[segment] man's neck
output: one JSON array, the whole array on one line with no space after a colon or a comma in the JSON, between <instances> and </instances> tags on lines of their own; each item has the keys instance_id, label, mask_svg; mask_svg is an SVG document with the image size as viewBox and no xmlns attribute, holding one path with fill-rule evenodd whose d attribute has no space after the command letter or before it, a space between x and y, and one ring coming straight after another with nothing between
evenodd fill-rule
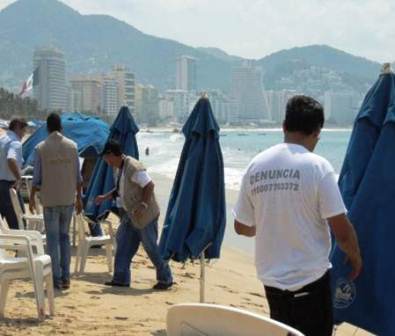
<instances>
[{"instance_id":1,"label":"man's neck","mask_svg":"<svg viewBox=\"0 0 395 336\"><path fill-rule=\"evenodd\" d=\"M117 163L116 168L121 169L124 163L124 161L126 157L126 155L122 154L122 156L121 156L119 161Z\"/></svg>"},{"instance_id":2,"label":"man's neck","mask_svg":"<svg viewBox=\"0 0 395 336\"><path fill-rule=\"evenodd\" d=\"M288 133L284 135L284 142L290 144L294 144L302 146L306 148L307 150L312 151L306 138L306 137L299 133L293 132L292 133Z\"/></svg>"}]
</instances>

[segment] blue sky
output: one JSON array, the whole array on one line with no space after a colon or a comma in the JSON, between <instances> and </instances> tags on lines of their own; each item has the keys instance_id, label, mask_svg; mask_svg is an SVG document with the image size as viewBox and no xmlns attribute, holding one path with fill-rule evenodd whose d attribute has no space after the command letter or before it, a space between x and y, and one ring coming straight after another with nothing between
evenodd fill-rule
<instances>
[{"instance_id":1,"label":"blue sky","mask_svg":"<svg viewBox=\"0 0 395 336\"><path fill-rule=\"evenodd\" d=\"M313 44L327 44L354 54L382 62L395 60L395 16L395 0L213 0L61 0L83 14L108 14L126 22L146 33L175 40L193 46L203 46L218 47L229 53L249 58L259 58L282 49ZM4 7L15 0L0 0L0 8Z\"/></svg>"}]
</instances>

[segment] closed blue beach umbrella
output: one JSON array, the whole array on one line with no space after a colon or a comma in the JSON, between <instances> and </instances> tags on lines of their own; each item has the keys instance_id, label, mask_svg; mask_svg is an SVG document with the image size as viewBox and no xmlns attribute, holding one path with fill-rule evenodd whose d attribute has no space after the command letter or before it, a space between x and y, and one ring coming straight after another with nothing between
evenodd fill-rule
<instances>
[{"instance_id":1,"label":"closed blue beach umbrella","mask_svg":"<svg viewBox=\"0 0 395 336\"><path fill-rule=\"evenodd\" d=\"M379 335L395 335L395 257L394 249L395 235L395 173L395 76L387 67L367 95L356 119L339 181L340 188L349 211L348 215L356 230L363 260L363 272L353 283L346 278L351 269L344 262L344 255L338 247L334 248L332 259L333 267L332 276L334 299L334 310L336 322L348 322Z\"/></svg>"},{"instance_id":2,"label":"closed blue beach umbrella","mask_svg":"<svg viewBox=\"0 0 395 336\"><path fill-rule=\"evenodd\" d=\"M219 258L226 222L225 201L224 170L222 154L219 141L219 127L213 115L209 100L202 97L197 103L182 130L186 139L182 152L170 198L160 242L161 252L165 259L171 259L183 262L190 258L194 259L199 258L204 250L204 257L209 259Z\"/></svg>"},{"instance_id":3,"label":"closed blue beach umbrella","mask_svg":"<svg viewBox=\"0 0 395 336\"><path fill-rule=\"evenodd\" d=\"M113 189L115 185L115 181L112 168L108 166L101 157L97 162L84 198L85 202L85 214L90 218L95 221L104 217L108 214L113 205L113 200L108 200L96 206L95 199L98 195L104 194ZM138 149L135 135L139 130L132 115L127 107L122 107L119 112L117 117L111 127L108 139L113 139L118 141L121 145L122 151L127 155L138 159L139 157Z\"/></svg>"}]
</instances>

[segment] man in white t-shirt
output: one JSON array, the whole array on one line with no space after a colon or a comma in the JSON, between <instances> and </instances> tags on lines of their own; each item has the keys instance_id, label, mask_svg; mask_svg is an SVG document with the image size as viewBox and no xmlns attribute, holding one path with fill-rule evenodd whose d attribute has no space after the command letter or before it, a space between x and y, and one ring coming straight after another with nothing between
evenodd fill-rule
<instances>
[{"instance_id":1,"label":"man in white t-shirt","mask_svg":"<svg viewBox=\"0 0 395 336\"><path fill-rule=\"evenodd\" d=\"M172 274L169 265L161 256L157 242L158 236L158 226L159 208L156 201L154 193L154 185L151 178L141 163L133 158L127 156L122 153L120 144L116 141L110 139L106 144L102 154L104 159L109 166L118 169L118 177L115 189L104 195L101 195L96 198L96 203L100 203L108 199L116 198L120 213L121 221L117 231L117 246L113 279L104 284L111 286L129 287L131 282L130 269L131 262L139 247L141 242L148 256L156 269L157 282L152 289L159 290L166 290L171 288L173 284Z\"/></svg>"},{"instance_id":2,"label":"man in white t-shirt","mask_svg":"<svg viewBox=\"0 0 395 336\"><path fill-rule=\"evenodd\" d=\"M295 96L288 101L285 120L283 124L284 143L276 145L258 154L250 163L243 177L238 200L233 211L235 219L235 230L239 234L251 237L256 236L256 246L255 257L258 277L263 282L272 318L294 327L308 336L331 336L333 327L332 304L329 274L330 265L329 256L331 245L331 230L339 246L347 256L352 268L350 276L353 279L359 275L362 265L357 238L352 225L347 218L344 204L338 188L334 170L327 160L313 153L324 123L324 114L322 106L312 98L304 96Z\"/></svg>"}]
</instances>

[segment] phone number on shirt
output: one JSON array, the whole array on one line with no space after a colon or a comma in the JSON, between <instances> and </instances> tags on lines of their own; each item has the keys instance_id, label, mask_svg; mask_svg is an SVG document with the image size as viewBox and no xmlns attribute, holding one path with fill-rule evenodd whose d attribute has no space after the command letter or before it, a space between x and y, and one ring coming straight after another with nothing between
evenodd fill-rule
<instances>
[{"instance_id":1,"label":"phone number on shirt","mask_svg":"<svg viewBox=\"0 0 395 336\"><path fill-rule=\"evenodd\" d=\"M299 189L299 184L293 183L274 183L270 184L266 184L257 186L251 190L252 195L253 195L264 192L279 191L298 191Z\"/></svg>"}]
</instances>

